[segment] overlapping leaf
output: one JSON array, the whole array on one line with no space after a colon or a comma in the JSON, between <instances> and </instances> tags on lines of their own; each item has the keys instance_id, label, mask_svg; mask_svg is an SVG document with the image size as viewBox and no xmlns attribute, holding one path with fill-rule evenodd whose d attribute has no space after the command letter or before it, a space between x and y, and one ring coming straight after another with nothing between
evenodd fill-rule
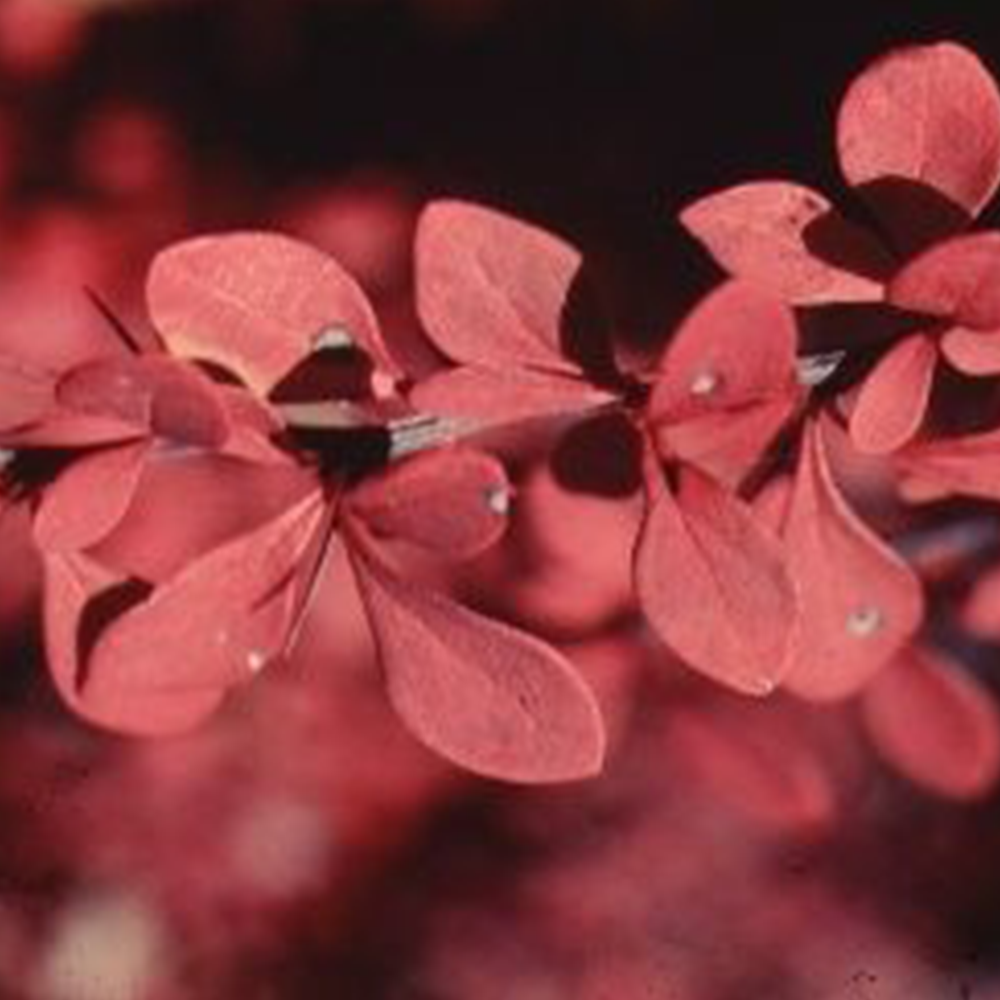
<instances>
[{"instance_id":1,"label":"overlapping leaf","mask_svg":"<svg viewBox=\"0 0 1000 1000\"><path fill-rule=\"evenodd\" d=\"M785 673L787 655L798 618L796 597L778 538L761 526L748 506L705 475L685 469L677 498L667 489L660 490L647 513L636 551L635 582L638 599L649 621L665 643L695 669L729 687L750 694L765 694L773 690Z\"/></svg>"},{"instance_id":2,"label":"overlapping leaf","mask_svg":"<svg viewBox=\"0 0 1000 1000\"><path fill-rule=\"evenodd\" d=\"M374 633L390 699L408 728L427 746L463 767L486 776L527 783L563 781L591 776L601 768L604 750L604 731L597 705L588 687L564 658L540 640L503 623L491 620L441 595L396 577L367 552L353 548L354 568L363 601Z\"/></svg>"},{"instance_id":3,"label":"overlapping leaf","mask_svg":"<svg viewBox=\"0 0 1000 1000\"><path fill-rule=\"evenodd\" d=\"M275 655L281 652L288 628L299 562L318 522L322 509L318 494L313 494L256 530L213 550L152 591L150 597L110 623L101 633L88 660L86 690L100 692L134 688L156 691L195 688L223 688L249 679Z\"/></svg>"},{"instance_id":4,"label":"overlapping leaf","mask_svg":"<svg viewBox=\"0 0 1000 1000\"><path fill-rule=\"evenodd\" d=\"M842 102L837 121L837 144L841 167L848 182L855 186L869 185L885 178L906 180L930 187L974 217L992 196L1000 179L1000 98L995 81L975 54L954 42L899 48L875 61L853 81Z\"/></svg>"},{"instance_id":5,"label":"overlapping leaf","mask_svg":"<svg viewBox=\"0 0 1000 1000\"><path fill-rule=\"evenodd\" d=\"M355 282L335 261L308 245L278 234L249 232L199 237L172 246L155 258L146 284L150 316L174 354L211 360L236 373L247 385L263 395L311 353L326 333L345 335L370 356L379 368L392 373L396 369L384 345L369 302Z\"/></svg>"},{"instance_id":6,"label":"overlapping leaf","mask_svg":"<svg viewBox=\"0 0 1000 1000\"><path fill-rule=\"evenodd\" d=\"M852 441L862 451L872 453L887 453L897 450L913 438L923 421L930 397L937 357L937 346L933 338L925 335L915 335L902 339L886 353L860 386L850 417L850 432Z\"/></svg>"},{"instance_id":7,"label":"overlapping leaf","mask_svg":"<svg viewBox=\"0 0 1000 1000\"><path fill-rule=\"evenodd\" d=\"M463 369L438 375L415 387L413 398L418 407L451 415L488 417L497 413L509 414L508 419L582 409L613 398L588 382L578 364L564 351L563 334L573 306L574 284L580 280L582 260L575 248L545 231L495 211L465 203L444 200L428 207L420 218L415 249L418 311L425 329L434 344Z\"/></svg>"},{"instance_id":8,"label":"overlapping leaf","mask_svg":"<svg viewBox=\"0 0 1000 1000\"><path fill-rule=\"evenodd\" d=\"M891 258L872 235L840 215L823 195L797 184L785 181L764 181L744 184L706 196L684 209L679 220L730 274L752 281L786 301L801 305L834 302L864 302L880 300L882 293L881 281L892 270Z\"/></svg>"},{"instance_id":9,"label":"overlapping leaf","mask_svg":"<svg viewBox=\"0 0 1000 1000\"><path fill-rule=\"evenodd\" d=\"M822 701L847 697L864 687L910 638L922 622L923 604L920 582L904 561L856 517L834 482L825 451L822 425L812 422L806 430L783 534L789 568L796 585L802 614L784 686L803 697Z\"/></svg>"},{"instance_id":10,"label":"overlapping leaf","mask_svg":"<svg viewBox=\"0 0 1000 1000\"><path fill-rule=\"evenodd\" d=\"M979 796L990 788L1000 771L1000 717L990 694L943 653L913 647L899 656L864 692L863 715L870 736L884 759L910 779L936 793L961 799Z\"/></svg>"},{"instance_id":11,"label":"overlapping leaf","mask_svg":"<svg viewBox=\"0 0 1000 1000\"><path fill-rule=\"evenodd\" d=\"M647 412L657 446L664 457L689 461L730 483L737 480L759 457L795 408L801 394L796 378L797 327L789 308L745 282L732 281L720 287L699 304L676 333L660 361Z\"/></svg>"},{"instance_id":12,"label":"overlapping leaf","mask_svg":"<svg viewBox=\"0 0 1000 1000\"><path fill-rule=\"evenodd\" d=\"M457 559L471 557L494 544L506 528L512 489L502 463L485 453L461 446L423 453L375 478L364 482L350 493L349 507L377 540L407 542L435 552L444 558Z\"/></svg>"},{"instance_id":13,"label":"overlapping leaf","mask_svg":"<svg viewBox=\"0 0 1000 1000\"><path fill-rule=\"evenodd\" d=\"M48 666L57 690L72 710L94 724L120 732L141 736L167 736L189 730L205 720L216 710L224 695L224 690L218 687L175 689L156 689L141 685L90 686L85 665L81 659L85 636L83 625L85 611L94 601L111 592L120 580L77 553L54 553L45 556L45 641ZM183 655L190 656L192 650L186 649Z\"/></svg>"}]
</instances>

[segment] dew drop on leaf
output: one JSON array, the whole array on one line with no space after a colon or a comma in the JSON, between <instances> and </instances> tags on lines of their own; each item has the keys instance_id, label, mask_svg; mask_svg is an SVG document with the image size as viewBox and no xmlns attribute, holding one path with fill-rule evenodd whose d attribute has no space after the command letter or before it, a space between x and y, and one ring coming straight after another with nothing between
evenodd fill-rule
<instances>
[{"instance_id":1,"label":"dew drop on leaf","mask_svg":"<svg viewBox=\"0 0 1000 1000\"><path fill-rule=\"evenodd\" d=\"M695 396L701 397L710 396L719 390L723 383L722 377L717 373L711 370L705 370L697 374L692 380L689 387L690 393Z\"/></svg>"},{"instance_id":2,"label":"dew drop on leaf","mask_svg":"<svg viewBox=\"0 0 1000 1000\"><path fill-rule=\"evenodd\" d=\"M880 629L883 623L883 614L879 608L872 606L860 606L849 613L846 620L847 631L853 636L861 639L872 635Z\"/></svg>"}]
</instances>

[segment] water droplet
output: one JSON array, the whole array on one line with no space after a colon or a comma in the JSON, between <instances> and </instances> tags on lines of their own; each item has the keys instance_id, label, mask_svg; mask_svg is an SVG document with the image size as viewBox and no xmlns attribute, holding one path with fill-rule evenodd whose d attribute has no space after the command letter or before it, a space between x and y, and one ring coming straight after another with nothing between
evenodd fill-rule
<instances>
[{"instance_id":1,"label":"water droplet","mask_svg":"<svg viewBox=\"0 0 1000 1000\"><path fill-rule=\"evenodd\" d=\"M747 693L762 697L770 695L776 690L777 684L775 680L769 677L763 676L756 676L758 677L748 678L746 684L746 689Z\"/></svg>"},{"instance_id":2,"label":"water droplet","mask_svg":"<svg viewBox=\"0 0 1000 1000\"><path fill-rule=\"evenodd\" d=\"M250 671L255 674L261 671L267 663L268 659L267 655L263 652L259 650L251 650L247 656L247 665Z\"/></svg>"},{"instance_id":3,"label":"water droplet","mask_svg":"<svg viewBox=\"0 0 1000 1000\"><path fill-rule=\"evenodd\" d=\"M865 638L875 633L883 625L883 614L879 608L872 606L861 606L851 611L847 616L846 625L847 631L852 635L859 638Z\"/></svg>"},{"instance_id":4,"label":"water droplet","mask_svg":"<svg viewBox=\"0 0 1000 1000\"><path fill-rule=\"evenodd\" d=\"M337 324L331 324L321 330L313 339L312 345L314 351L327 350L339 350L354 347L355 343L350 331L344 326Z\"/></svg>"},{"instance_id":5,"label":"water droplet","mask_svg":"<svg viewBox=\"0 0 1000 1000\"><path fill-rule=\"evenodd\" d=\"M692 380L689 386L689 390L692 395L701 397L713 395L720 387L722 383L722 377L717 373L710 370L705 370L697 374Z\"/></svg>"},{"instance_id":6,"label":"water droplet","mask_svg":"<svg viewBox=\"0 0 1000 1000\"><path fill-rule=\"evenodd\" d=\"M491 511L500 516L504 516L509 513L511 504L511 495L509 490L505 487L494 487L486 490L484 495L486 503Z\"/></svg>"}]
</instances>

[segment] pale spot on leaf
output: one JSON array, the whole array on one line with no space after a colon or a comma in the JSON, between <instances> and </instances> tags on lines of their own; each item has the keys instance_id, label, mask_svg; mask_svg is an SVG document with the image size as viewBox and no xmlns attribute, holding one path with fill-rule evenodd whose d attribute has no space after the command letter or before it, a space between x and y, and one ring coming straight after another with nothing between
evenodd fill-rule
<instances>
[{"instance_id":1,"label":"pale spot on leaf","mask_svg":"<svg viewBox=\"0 0 1000 1000\"><path fill-rule=\"evenodd\" d=\"M355 346L355 342L349 330L344 326L337 324L331 324L322 329L312 340L313 351L347 349Z\"/></svg>"},{"instance_id":2,"label":"pale spot on leaf","mask_svg":"<svg viewBox=\"0 0 1000 1000\"><path fill-rule=\"evenodd\" d=\"M509 513L511 505L511 495L508 489L502 488L494 488L486 491L484 495L487 506L491 511L499 516L504 516Z\"/></svg>"},{"instance_id":3,"label":"pale spot on leaf","mask_svg":"<svg viewBox=\"0 0 1000 1000\"><path fill-rule=\"evenodd\" d=\"M723 380L719 374L710 370L705 370L697 374L692 380L689 387L690 393L695 396L702 397L713 395L721 388Z\"/></svg>"},{"instance_id":4,"label":"pale spot on leaf","mask_svg":"<svg viewBox=\"0 0 1000 1000\"><path fill-rule=\"evenodd\" d=\"M883 614L879 608L872 606L860 606L849 613L846 620L847 631L853 636L860 638L864 638L874 634L882 627L884 620Z\"/></svg>"}]
</instances>

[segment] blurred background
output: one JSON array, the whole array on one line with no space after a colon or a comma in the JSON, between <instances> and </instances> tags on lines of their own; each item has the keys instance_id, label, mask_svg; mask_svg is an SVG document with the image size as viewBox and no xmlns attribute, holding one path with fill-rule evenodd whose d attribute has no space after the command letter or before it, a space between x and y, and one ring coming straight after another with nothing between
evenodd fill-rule
<instances>
[{"instance_id":1,"label":"blurred background","mask_svg":"<svg viewBox=\"0 0 1000 1000\"><path fill-rule=\"evenodd\" d=\"M607 776L581 787L523 790L465 776L439 762L404 733L387 708L348 578L335 568L295 663L238 694L204 730L183 739L138 744L76 723L52 694L38 646L39 576L20 507L4 510L0 528L0 998L26 1000L969 1000L1000 996L1000 806L988 790L953 802L881 763L853 706L821 710L779 699L750 706L690 677L637 627L629 596L627 554L638 511L614 489L568 500L541 439L518 469L522 498L509 542L453 583L474 600L559 642L597 688L614 734ZM804 3L722 0L0 0L0 337L53 337L100 322L83 290L91 287L131 326L145 324L141 282L152 253L193 232L249 227L283 229L328 250L362 280L399 352L417 371L427 356L413 317L409 247L419 206L440 195L481 201L559 232L582 248L605 286L618 337L652 348L718 275L673 220L692 197L748 178L785 175L841 196L831 119L846 82L871 58L896 44L950 38L966 43L1000 73L1000 12L981 2ZM591 525L592 552L560 528L567 511ZM988 687L995 649L978 654Z\"/></svg>"}]
</instances>

